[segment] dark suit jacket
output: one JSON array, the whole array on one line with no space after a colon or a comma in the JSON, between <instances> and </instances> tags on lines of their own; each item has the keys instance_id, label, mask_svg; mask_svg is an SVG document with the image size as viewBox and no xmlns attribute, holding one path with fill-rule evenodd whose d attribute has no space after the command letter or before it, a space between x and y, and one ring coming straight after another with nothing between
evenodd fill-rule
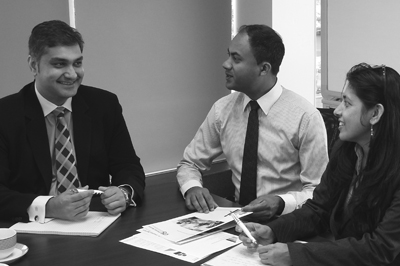
<instances>
[{"instance_id":1,"label":"dark suit jacket","mask_svg":"<svg viewBox=\"0 0 400 266\"><path fill-rule=\"evenodd\" d=\"M48 195L52 179L52 164L50 156L47 132L43 112L34 90L34 83L30 83L17 93L0 99L0 219L6 219L16 221L28 221L27 209L38 195ZM134 200L138 203L143 199L145 183L144 171L134 150L126 124L122 114L122 109L115 94L96 88L81 85L72 100L73 117L74 143L77 160L77 169L82 186L89 185L89 188L96 189L100 186L130 184L135 192Z\"/></svg>"},{"instance_id":2,"label":"dark suit jacket","mask_svg":"<svg viewBox=\"0 0 400 266\"><path fill-rule=\"evenodd\" d=\"M348 193L348 188L340 191L339 201L333 202L329 200L331 194L336 188L328 187L327 180L328 176L326 170L320 183L314 191L313 199L306 202L301 209L297 210L290 214L284 215L278 219L268 224L274 232L278 242L288 243L289 250L293 265L302 265L306 266L315 265L321 265L325 266L332 265L338 266L345 265L369 265L373 266L382 265L400 265L400 189L397 189L393 195L391 204L386 210L382 210L385 214L376 228L371 232L358 232L353 223L353 218L342 211L346 197ZM329 229L332 233L336 241L318 242L310 242L306 244L294 243L290 243L296 240L304 240L322 233Z\"/></svg>"}]
</instances>

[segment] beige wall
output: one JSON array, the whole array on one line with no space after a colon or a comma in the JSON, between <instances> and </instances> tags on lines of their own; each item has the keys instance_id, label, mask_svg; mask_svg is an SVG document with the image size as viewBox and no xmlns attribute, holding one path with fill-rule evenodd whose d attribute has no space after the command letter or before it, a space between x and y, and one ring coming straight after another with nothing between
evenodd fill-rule
<instances>
[{"instance_id":1,"label":"beige wall","mask_svg":"<svg viewBox=\"0 0 400 266\"><path fill-rule=\"evenodd\" d=\"M3 0L0 5L0 79L1 83L0 92L0 98L18 91L26 84L32 81L33 77L30 72L27 62L28 50L28 39L33 26L43 21L47 20L58 19L67 22L69 21L68 0Z\"/></svg>"},{"instance_id":2,"label":"beige wall","mask_svg":"<svg viewBox=\"0 0 400 266\"><path fill-rule=\"evenodd\" d=\"M235 20L234 30L236 34L238 28L243 25L256 24L264 24L272 27L272 0L252 0L250 5L248 0L232 0L233 4L236 4L236 9Z\"/></svg>"},{"instance_id":3,"label":"beige wall","mask_svg":"<svg viewBox=\"0 0 400 266\"><path fill-rule=\"evenodd\" d=\"M230 92L225 88L225 77L222 65L227 56L226 51L230 41L231 19L231 7L230 0L120 0L116 1L102 0L75 0L76 18L76 26L83 34L86 44L84 55L85 76L84 83L110 90L118 95L121 102L135 148L142 161L146 173L174 168L182 157L184 149L191 140L214 102Z\"/></svg>"},{"instance_id":4,"label":"beige wall","mask_svg":"<svg viewBox=\"0 0 400 266\"><path fill-rule=\"evenodd\" d=\"M323 92L324 99L328 99L332 97L339 97L343 87L347 71L354 65L363 62L380 65L385 64L392 67L400 72L400 55L399 51L400 35L399 27L400 25L400 17L398 13L400 9L400 1L396 0L387 0L383 1L371 0L339 0L331 1L323 0L327 5L327 16L325 17L327 25L327 33L325 46L323 46L323 56L326 51L327 61L322 62L323 72Z\"/></svg>"}]
</instances>

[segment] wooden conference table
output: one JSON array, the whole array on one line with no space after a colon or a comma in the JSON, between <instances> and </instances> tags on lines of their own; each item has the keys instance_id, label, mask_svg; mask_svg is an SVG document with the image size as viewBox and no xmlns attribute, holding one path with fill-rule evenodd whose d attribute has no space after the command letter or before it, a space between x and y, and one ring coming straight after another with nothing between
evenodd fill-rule
<instances>
[{"instance_id":1,"label":"wooden conference table","mask_svg":"<svg viewBox=\"0 0 400 266\"><path fill-rule=\"evenodd\" d=\"M72 265L76 266L85 265L105 266L116 265L120 266L129 265L142 265L147 266L158 265L171 265L175 266L198 265L210 259L211 256L196 263L190 263L157 253L138 248L119 242L121 240L136 234L138 229L144 225L169 219L190 213L186 207L183 199L179 191L174 174L161 177L151 177L147 178L146 183L145 198L142 206L135 208L131 208L126 211L108 228L103 233L97 237L69 236L25 234L17 234L17 242L28 246L29 250L23 257L8 265L13 266L41 266L50 265L61 266ZM237 204L215 195L214 198L219 206L228 207L234 207L238 206ZM0 222L0 227L10 227L13 223Z\"/></svg>"}]
</instances>

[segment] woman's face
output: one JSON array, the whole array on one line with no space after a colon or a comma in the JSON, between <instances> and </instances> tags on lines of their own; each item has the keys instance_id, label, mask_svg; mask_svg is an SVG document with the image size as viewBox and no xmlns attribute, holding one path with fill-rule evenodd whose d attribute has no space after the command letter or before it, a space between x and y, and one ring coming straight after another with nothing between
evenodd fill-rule
<instances>
[{"instance_id":1,"label":"woman's face","mask_svg":"<svg viewBox=\"0 0 400 266\"><path fill-rule=\"evenodd\" d=\"M334 114L338 117L339 123L339 129L340 131L339 138L344 141L348 141L355 142L362 146L369 145L371 132L371 126L370 119L372 116L373 109L367 111L362 101L357 96L351 86L347 83L342 96L342 101L339 106L335 109Z\"/></svg>"}]
</instances>

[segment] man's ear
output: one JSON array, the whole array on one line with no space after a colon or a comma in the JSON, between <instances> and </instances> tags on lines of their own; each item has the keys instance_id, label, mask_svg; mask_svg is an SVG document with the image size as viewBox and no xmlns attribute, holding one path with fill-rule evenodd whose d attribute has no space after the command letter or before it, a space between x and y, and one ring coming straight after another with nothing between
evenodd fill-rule
<instances>
[{"instance_id":1,"label":"man's ear","mask_svg":"<svg viewBox=\"0 0 400 266\"><path fill-rule=\"evenodd\" d=\"M371 125L374 125L379 122L384 112L384 108L382 104L378 104L371 110L372 112L372 118L371 116L370 121Z\"/></svg>"},{"instance_id":2,"label":"man's ear","mask_svg":"<svg viewBox=\"0 0 400 266\"><path fill-rule=\"evenodd\" d=\"M39 71L39 65L36 59L34 58L30 55L28 57L28 64L31 71L34 75L35 77Z\"/></svg>"},{"instance_id":3,"label":"man's ear","mask_svg":"<svg viewBox=\"0 0 400 266\"><path fill-rule=\"evenodd\" d=\"M260 75L264 75L268 74L271 70L271 68L272 68L270 63L266 62L262 62L260 65Z\"/></svg>"}]
</instances>

